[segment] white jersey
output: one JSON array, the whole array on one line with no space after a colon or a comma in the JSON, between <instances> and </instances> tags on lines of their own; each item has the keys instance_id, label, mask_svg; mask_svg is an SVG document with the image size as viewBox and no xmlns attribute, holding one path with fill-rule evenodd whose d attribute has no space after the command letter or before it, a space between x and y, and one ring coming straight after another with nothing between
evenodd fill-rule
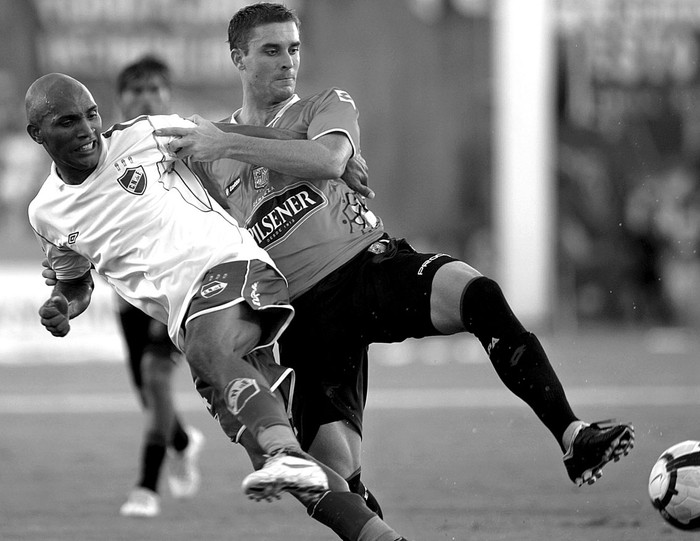
<instances>
[{"instance_id":1,"label":"white jersey","mask_svg":"<svg viewBox=\"0 0 700 541\"><path fill-rule=\"evenodd\" d=\"M191 127L192 123L176 115L162 116L143 116L126 123L116 125L102 135L103 150L97 168L83 183L74 186L64 183L52 165L51 172L29 207L29 220L59 281L79 278L92 267L127 301L168 326L170 338L176 343L182 321L190 301L207 270L224 262L259 259L275 267L267 252L258 246L249 232L243 228L207 194L197 176L182 162L169 153L166 145L170 138L156 137L153 132L157 128L175 126Z\"/></svg>"}]
</instances>

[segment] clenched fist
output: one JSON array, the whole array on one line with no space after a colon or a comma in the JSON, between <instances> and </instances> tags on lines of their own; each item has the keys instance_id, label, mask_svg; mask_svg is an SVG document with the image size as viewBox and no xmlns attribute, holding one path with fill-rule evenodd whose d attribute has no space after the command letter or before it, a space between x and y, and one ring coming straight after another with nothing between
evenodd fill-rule
<instances>
[{"instance_id":1,"label":"clenched fist","mask_svg":"<svg viewBox=\"0 0 700 541\"><path fill-rule=\"evenodd\" d=\"M39 314L42 324L53 336L62 337L67 335L70 329L68 310L68 301L65 296L59 294L53 296L43 304L39 310Z\"/></svg>"}]
</instances>

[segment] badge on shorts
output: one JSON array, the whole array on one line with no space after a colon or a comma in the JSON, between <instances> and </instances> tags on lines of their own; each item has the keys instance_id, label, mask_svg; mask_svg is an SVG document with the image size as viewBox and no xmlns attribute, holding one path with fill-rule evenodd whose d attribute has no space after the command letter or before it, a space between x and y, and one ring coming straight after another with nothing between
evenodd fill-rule
<instances>
[{"instance_id":1,"label":"badge on shorts","mask_svg":"<svg viewBox=\"0 0 700 541\"><path fill-rule=\"evenodd\" d=\"M385 252L387 247L385 242L378 241L373 243L368 247L368 251L374 254L381 254Z\"/></svg>"},{"instance_id":2,"label":"badge on shorts","mask_svg":"<svg viewBox=\"0 0 700 541\"><path fill-rule=\"evenodd\" d=\"M261 189L268 185L269 179L269 172L268 168L264 167L255 167L252 171L254 182L254 189Z\"/></svg>"},{"instance_id":3,"label":"badge on shorts","mask_svg":"<svg viewBox=\"0 0 700 541\"><path fill-rule=\"evenodd\" d=\"M228 285L224 282L217 281L213 281L201 286L200 293L203 298L210 298L217 295L223 291Z\"/></svg>"}]
</instances>

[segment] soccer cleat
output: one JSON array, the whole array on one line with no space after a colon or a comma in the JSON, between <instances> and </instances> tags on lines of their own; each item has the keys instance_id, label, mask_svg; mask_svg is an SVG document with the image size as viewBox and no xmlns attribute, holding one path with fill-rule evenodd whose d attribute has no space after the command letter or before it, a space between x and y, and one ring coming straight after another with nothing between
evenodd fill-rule
<instances>
[{"instance_id":1,"label":"soccer cleat","mask_svg":"<svg viewBox=\"0 0 700 541\"><path fill-rule=\"evenodd\" d=\"M592 484L601 477L603 466L612 461L618 461L622 456L626 456L634 446L634 429L631 424L621 423L614 423L610 420L589 424L582 424L573 435L572 442L563 458L564 463L570 478L576 485Z\"/></svg>"},{"instance_id":2,"label":"soccer cleat","mask_svg":"<svg viewBox=\"0 0 700 541\"><path fill-rule=\"evenodd\" d=\"M194 427L187 427L186 429L188 436L188 446L181 452L175 452L170 448L170 457L168 465L168 485L173 498L180 499L191 498L198 492L201 481L201 476L198 465L198 459L204 445L205 439L202 433Z\"/></svg>"},{"instance_id":3,"label":"soccer cleat","mask_svg":"<svg viewBox=\"0 0 700 541\"><path fill-rule=\"evenodd\" d=\"M152 518L160 515L160 498L157 493L142 487L136 487L130 493L127 500L120 508L120 515L125 517L146 518Z\"/></svg>"},{"instance_id":4,"label":"soccer cleat","mask_svg":"<svg viewBox=\"0 0 700 541\"><path fill-rule=\"evenodd\" d=\"M320 495L328 490L328 481L326 475L320 466L314 462L301 457L299 453L292 450L283 450L268 458L262 468L250 474L243 480L242 487L245 494L251 499L257 501L265 500L270 501L280 498L281 492L292 492L298 495L306 496Z\"/></svg>"}]
</instances>

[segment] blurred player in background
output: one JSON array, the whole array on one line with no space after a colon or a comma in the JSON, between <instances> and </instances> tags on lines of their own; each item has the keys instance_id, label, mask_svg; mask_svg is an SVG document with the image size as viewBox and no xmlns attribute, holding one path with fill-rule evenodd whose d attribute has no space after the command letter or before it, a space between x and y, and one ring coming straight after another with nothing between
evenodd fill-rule
<instances>
[{"instance_id":1,"label":"blurred player in background","mask_svg":"<svg viewBox=\"0 0 700 541\"><path fill-rule=\"evenodd\" d=\"M242 483L244 493L254 500L271 500L288 491L304 504L310 516L330 528L346 541L406 541L358 498L339 475L302 451L283 407L288 397L275 383L292 372L276 363L270 349L294 314L288 302L287 284L266 252L256 244L251 233L241 227L206 192L195 174L168 151L169 140L155 135L156 128L194 125L178 116L145 116L114 126L103 134L98 108L88 89L74 78L54 73L35 80L25 97L29 136L46 150L54 161L50 175L29 207L30 221L57 281L50 298L40 308L41 323L55 336L64 336L70 331L70 320L88 309L93 287L91 268L97 272L125 299L168 326L169 338L184 352L200 390L212 411L227 413L225 432L238 434L256 469Z\"/></svg>"},{"instance_id":2,"label":"blurred player in background","mask_svg":"<svg viewBox=\"0 0 700 541\"><path fill-rule=\"evenodd\" d=\"M497 373L508 389L528 404L559 444L568 476L577 485L596 482L604 465L628 453L634 442L633 426L622 423L585 423L574 415L560 382L537 337L526 330L513 313L497 283L461 261L440 253L418 253L404 240L387 236L381 221L367 208L365 200L338 179L349 159L360 153L358 113L351 95L335 87L302 99L294 93L300 60L299 19L283 5L262 3L241 8L230 20L228 34L231 57L242 81L243 106L232 114L229 122L281 128L276 139L257 139L223 131L206 120L195 118L198 127L158 130L160 134L180 137L172 142L178 156L202 162L228 157L203 168L217 178L227 175L229 179L213 189L269 252L287 278L296 317L280 341L281 362L297 372L297 399L294 403L294 419L303 448L344 476L354 492L367 496L360 477L363 409L366 401L368 345L377 342L398 342L408 338L471 332L481 342Z\"/></svg>"},{"instance_id":3,"label":"blurred player in background","mask_svg":"<svg viewBox=\"0 0 700 541\"><path fill-rule=\"evenodd\" d=\"M166 326L117 296L120 321L128 351L131 376L138 393L147 418L141 454L140 478L119 511L123 516L154 517L160 513L159 478L168 452L167 479L171 495L175 498L190 498L197 493L200 485L199 456L204 443L204 435L194 427L184 425L176 411L171 383L175 367L181 356L169 338ZM117 104L123 121L143 115L162 115L170 113L171 83L170 68L161 60L153 56L146 56L123 68L117 78Z\"/></svg>"}]
</instances>

